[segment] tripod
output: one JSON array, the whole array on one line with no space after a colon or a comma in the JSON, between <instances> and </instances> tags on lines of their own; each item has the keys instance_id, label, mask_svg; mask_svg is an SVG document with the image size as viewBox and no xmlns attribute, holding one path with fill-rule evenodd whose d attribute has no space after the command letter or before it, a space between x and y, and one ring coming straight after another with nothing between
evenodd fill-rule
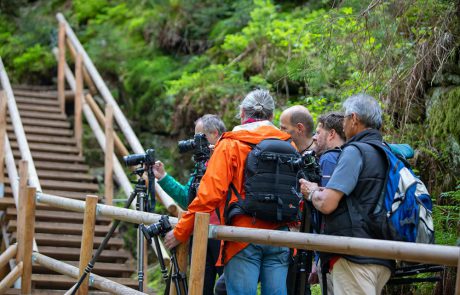
<instances>
[{"instance_id":1,"label":"tripod","mask_svg":"<svg viewBox=\"0 0 460 295\"><path fill-rule=\"evenodd\" d=\"M125 204L124 208L128 209L135 198L137 197L136 209L144 211L145 208L149 208L147 188L145 180L142 176L145 170L144 168L138 168L133 173L139 176L134 190ZM106 246L112 235L120 223L120 220L115 220L93 257L86 267L82 275L70 294L75 295L77 291L85 279L88 274L90 274L98 258ZM143 258L144 250L142 230L139 226L138 239L138 269L139 291L143 291L143 281L144 277L143 266ZM151 183L150 178L150 170L149 173L149 184Z\"/></svg>"},{"instance_id":2,"label":"tripod","mask_svg":"<svg viewBox=\"0 0 460 295\"><path fill-rule=\"evenodd\" d=\"M180 272L176 256L176 252L175 248L171 250L171 259L172 265L170 275L168 276L163 257L161 252L159 240L158 236L165 237L166 233L172 230L172 227L169 221L168 216L164 215L160 218L159 223L152 224L146 228L142 223L140 226L142 232L149 243L151 244L153 238L155 247L158 253L158 259L163 277L163 278L167 283L167 287L165 291L165 295L169 293L171 279L173 279L175 284L176 290L178 295L181 295L183 291L187 294L188 285L187 287L186 277L185 273Z\"/></svg>"}]
</instances>

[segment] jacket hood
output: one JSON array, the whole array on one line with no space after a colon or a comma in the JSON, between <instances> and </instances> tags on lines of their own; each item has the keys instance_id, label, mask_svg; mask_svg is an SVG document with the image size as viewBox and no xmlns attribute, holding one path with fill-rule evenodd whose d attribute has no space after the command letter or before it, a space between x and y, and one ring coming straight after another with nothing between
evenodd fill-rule
<instances>
[{"instance_id":1,"label":"jacket hood","mask_svg":"<svg viewBox=\"0 0 460 295\"><path fill-rule=\"evenodd\" d=\"M223 133L221 139L232 139L253 144L257 144L261 141L268 138L274 138L284 140L290 139L290 135L278 129L272 125L263 125L265 126L260 126L254 129L250 129L240 130L228 132Z\"/></svg>"}]
</instances>

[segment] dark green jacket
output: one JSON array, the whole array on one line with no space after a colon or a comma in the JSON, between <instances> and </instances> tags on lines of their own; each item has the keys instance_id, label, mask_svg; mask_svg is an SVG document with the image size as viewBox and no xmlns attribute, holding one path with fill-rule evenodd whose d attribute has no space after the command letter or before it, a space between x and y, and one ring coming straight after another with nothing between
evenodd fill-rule
<instances>
[{"instance_id":1,"label":"dark green jacket","mask_svg":"<svg viewBox=\"0 0 460 295\"><path fill-rule=\"evenodd\" d=\"M190 177L186 185L181 184L171 176L168 174L160 180L158 182L162 189L178 203L183 209L187 209L188 205L188 191L192 181L194 177Z\"/></svg>"}]
</instances>

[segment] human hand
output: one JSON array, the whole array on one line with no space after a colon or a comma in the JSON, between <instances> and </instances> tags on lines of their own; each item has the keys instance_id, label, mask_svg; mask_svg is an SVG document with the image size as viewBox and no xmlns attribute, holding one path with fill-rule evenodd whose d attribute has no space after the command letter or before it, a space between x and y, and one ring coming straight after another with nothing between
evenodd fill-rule
<instances>
[{"instance_id":1,"label":"human hand","mask_svg":"<svg viewBox=\"0 0 460 295\"><path fill-rule=\"evenodd\" d=\"M154 165L153 166L153 170L155 177L159 180L163 178L166 174L166 172L164 168L164 164L160 161L156 161Z\"/></svg>"},{"instance_id":2,"label":"human hand","mask_svg":"<svg viewBox=\"0 0 460 295\"><path fill-rule=\"evenodd\" d=\"M299 181L300 185L300 190L305 199L306 198L309 197L308 196L312 191L319 190L319 188L318 184L311 182L308 181L304 179L300 179Z\"/></svg>"},{"instance_id":3,"label":"human hand","mask_svg":"<svg viewBox=\"0 0 460 295\"><path fill-rule=\"evenodd\" d=\"M173 231L169 231L166 235L163 241L165 247L169 249L175 248L176 246L180 244L180 241L175 238Z\"/></svg>"},{"instance_id":4,"label":"human hand","mask_svg":"<svg viewBox=\"0 0 460 295\"><path fill-rule=\"evenodd\" d=\"M317 268L315 263L313 263L312 268L312 270L310 274L309 273L308 282L310 284L318 284L319 282L319 276L318 278Z\"/></svg>"}]
</instances>

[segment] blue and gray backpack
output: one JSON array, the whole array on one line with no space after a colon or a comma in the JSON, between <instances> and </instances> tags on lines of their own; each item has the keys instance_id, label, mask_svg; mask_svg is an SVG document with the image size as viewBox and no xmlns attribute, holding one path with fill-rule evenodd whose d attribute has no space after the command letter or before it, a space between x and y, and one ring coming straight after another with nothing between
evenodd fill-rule
<instances>
[{"instance_id":1,"label":"blue and gray backpack","mask_svg":"<svg viewBox=\"0 0 460 295\"><path fill-rule=\"evenodd\" d=\"M386 218L377 218L385 223L380 225L377 236L381 239L421 243L434 243L434 229L432 215L432 200L424 184L414 173L408 166L406 161L395 155L385 143L381 142L354 142L353 145L360 149L360 145L365 144L370 144L386 156L388 163L388 170L386 184L382 192L378 203L373 213L373 216L380 215ZM367 216L362 217L367 222L371 222ZM376 226L368 224L370 228Z\"/></svg>"}]
</instances>

